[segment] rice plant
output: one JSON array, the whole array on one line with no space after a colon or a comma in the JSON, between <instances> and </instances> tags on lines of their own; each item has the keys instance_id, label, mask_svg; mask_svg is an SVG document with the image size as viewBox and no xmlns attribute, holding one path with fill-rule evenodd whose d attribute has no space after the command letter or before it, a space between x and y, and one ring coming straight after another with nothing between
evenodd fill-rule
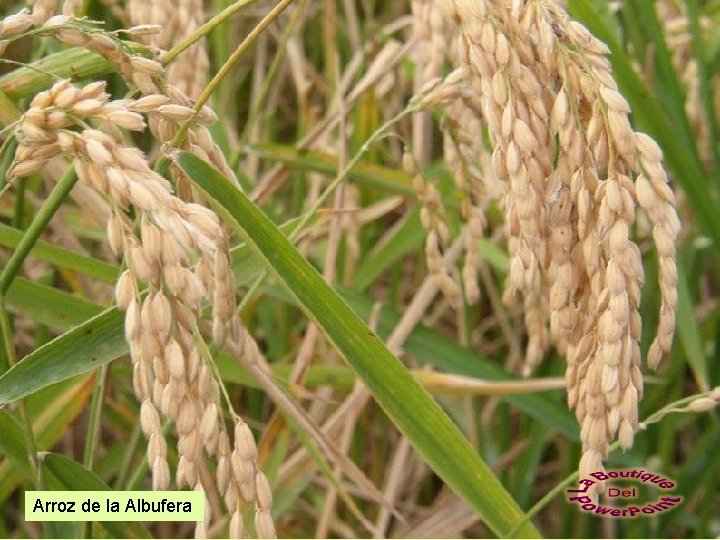
<instances>
[{"instance_id":1,"label":"rice plant","mask_svg":"<svg viewBox=\"0 0 720 540\"><path fill-rule=\"evenodd\" d=\"M0 258L0 537L65 537L714 537L720 535L720 445L716 272L719 241L720 115L720 6L717 2L414 0L408 2L257 0L38 0L2 4L0 28ZM144 521L42 522L26 520L25 491L194 490L204 493L204 521ZM673 487L672 502L652 503L666 484Z\"/></svg>"}]
</instances>

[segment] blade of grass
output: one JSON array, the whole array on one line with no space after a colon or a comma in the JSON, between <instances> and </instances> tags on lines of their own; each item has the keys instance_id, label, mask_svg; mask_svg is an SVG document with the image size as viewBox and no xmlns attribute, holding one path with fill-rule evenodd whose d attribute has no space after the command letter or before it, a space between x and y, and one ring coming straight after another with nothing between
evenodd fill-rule
<instances>
[{"instance_id":1,"label":"blade of grass","mask_svg":"<svg viewBox=\"0 0 720 540\"><path fill-rule=\"evenodd\" d=\"M99 315L39 348L28 355L0 377L0 405L12 403L44 387L95 367L99 367L127 353L128 347L125 341L123 329L124 314L114 308L110 308Z\"/></svg>"},{"instance_id":2,"label":"blade of grass","mask_svg":"<svg viewBox=\"0 0 720 540\"><path fill-rule=\"evenodd\" d=\"M73 168L69 168L46 199L28 227L23 237L0 273L0 295L4 295L7 291L18 270L41 234L74 185L77 179Z\"/></svg>"},{"instance_id":3,"label":"blade of grass","mask_svg":"<svg viewBox=\"0 0 720 540\"><path fill-rule=\"evenodd\" d=\"M37 284L23 278L16 278L9 290L5 298L10 311L28 313L38 323L49 326L54 329L64 331L80 324L97 315L102 311L101 307L82 298L56 288Z\"/></svg>"},{"instance_id":4,"label":"blade of grass","mask_svg":"<svg viewBox=\"0 0 720 540\"><path fill-rule=\"evenodd\" d=\"M707 362L699 329L693 313L693 300L688 286L687 275L682 260L678 260L678 279L677 290L678 294L677 331L685 354L685 358L693 373L700 389L704 391L708 389L707 368Z\"/></svg>"},{"instance_id":5,"label":"blade of grass","mask_svg":"<svg viewBox=\"0 0 720 540\"><path fill-rule=\"evenodd\" d=\"M478 511L488 526L500 536L506 535L514 523L523 518L523 513L472 447L427 392L420 387L410 373L323 279L319 274L264 214L242 193L231 187L230 182L208 164L189 153L180 153L176 158L179 165L212 200L217 209L265 260L267 266L298 300L310 318L318 324L359 375L391 419L440 477ZM529 521L518 530L518 536L536 537L540 534Z\"/></svg>"},{"instance_id":6,"label":"blade of grass","mask_svg":"<svg viewBox=\"0 0 720 540\"><path fill-rule=\"evenodd\" d=\"M29 255L66 269L78 271L88 276L113 284L118 275L118 268L111 264L98 259L78 254L66 249L55 246L48 242L37 240ZM16 249L22 239L24 232L4 224L0 224L0 245Z\"/></svg>"}]
</instances>

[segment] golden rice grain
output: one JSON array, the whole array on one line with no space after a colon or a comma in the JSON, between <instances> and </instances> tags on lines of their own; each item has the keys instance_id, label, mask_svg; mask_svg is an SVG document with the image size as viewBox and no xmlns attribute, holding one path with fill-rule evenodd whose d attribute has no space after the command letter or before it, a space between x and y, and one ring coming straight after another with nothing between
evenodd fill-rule
<instances>
[{"instance_id":1,"label":"golden rice grain","mask_svg":"<svg viewBox=\"0 0 720 540\"><path fill-rule=\"evenodd\" d=\"M217 383L200 366L203 362L195 344L194 329L198 324L200 298L204 297L213 304L213 318L222 329L218 344L222 345L226 326L240 327L235 313L233 280L228 260L227 243L217 217L208 209L179 199L172 193L168 182L150 169L142 153L127 146L121 132L110 130L106 132L86 127L85 122L92 120L116 128L141 129L145 124L141 114L130 110L128 101L111 102L98 84L86 89L77 88L62 80L47 91L38 94L18 127L18 155L32 155L44 147L72 158L80 180L106 196L113 210L108 223L108 234L113 251L124 256L128 267L117 282L116 293L118 304L126 309L126 334L134 366L134 388L141 401L140 422L148 441L148 461L151 465L154 488L165 489L170 480L159 410L177 426L179 459L176 482L200 490L199 469L203 446L208 454L226 458L229 453L236 482L226 483L226 498L256 505L261 530L272 533L265 492L261 503L255 490L255 478L263 475L256 466L257 456L252 435L246 425L239 425L235 432L235 449L226 448L225 456L218 455L218 436L224 429L219 416ZM133 231L125 212L130 205L136 209L139 225L137 232ZM76 108L77 104L90 99L100 102L98 106ZM149 283L148 293L142 298L139 280ZM206 272L198 276L194 259L201 261ZM241 349L257 356L257 347L244 344ZM235 327L231 336L250 338ZM197 529L198 534L206 533L203 522ZM19 168L14 166L10 174L17 175ZM202 385L199 377L201 371L205 373ZM235 502L229 509L236 512Z\"/></svg>"},{"instance_id":2,"label":"golden rice grain","mask_svg":"<svg viewBox=\"0 0 720 540\"><path fill-rule=\"evenodd\" d=\"M528 0L511 5L482 1L456 0L443 3L460 27L464 76L480 100L482 112L476 119L486 121L493 147L492 164L495 173L508 187L504 198L511 264L505 298L510 302L515 293L522 297L527 333L526 374L531 370L551 343L567 357L568 402L579 418L584 452L580 463L581 475L600 466L607 455L609 441L617 436L623 449L630 447L637 424L637 402L643 394L639 344L641 325L638 307L644 279L639 250L630 237L630 226L635 222L637 205L646 212L654 224L653 235L658 252L662 303L657 335L648 355L648 365L654 368L671 347L677 303L674 241L680 225L658 147L648 136L633 132L628 120L629 105L618 91L607 60L608 48L553 4Z\"/></svg>"}]
</instances>

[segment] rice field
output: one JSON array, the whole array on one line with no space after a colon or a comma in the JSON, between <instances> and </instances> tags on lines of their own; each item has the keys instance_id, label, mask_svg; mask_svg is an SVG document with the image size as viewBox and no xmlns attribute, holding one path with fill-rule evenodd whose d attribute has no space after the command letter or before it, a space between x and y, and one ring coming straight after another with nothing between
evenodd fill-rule
<instances>
[{"instance_id":1,"label":"rice field","mask_svg":"<svg viewBox=\"0 0 720 540\"><path fill-rule=\"evenodd\" d=\"M515 0L413 0L398 2L311 0L33 0L0 4L0 538L720 538L720 353L717 272L720 244L720 4L714 0ZM178 492L202 491L204 520L31 521L27 491Z\"/></svg>"}]
</instances>

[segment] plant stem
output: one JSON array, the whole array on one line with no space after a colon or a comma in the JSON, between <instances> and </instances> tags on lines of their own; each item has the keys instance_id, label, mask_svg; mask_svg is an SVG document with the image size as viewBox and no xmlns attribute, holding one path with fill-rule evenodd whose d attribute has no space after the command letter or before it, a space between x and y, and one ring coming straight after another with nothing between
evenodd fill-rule
<instances>
[{"instance_id":1,"label":"plant stem","mask_svg":"<svg viewBox=\"0 0 720 540\"><path fill-rule=\"evenodd\" d=\"M84 466L92 472L94 459L100 432L100 421L102 414L102 406L104 398L105 385L107 372L107 365L103 365L98 371L96 382L91 400L90 413L87 430L84 452Z\"/></svg>"},{"instance_id":2,"label":"plant stem","mask_svg":"<svg viewBox=\"0 0 720 540\"><path fill-rule=\"evenodd\" d=\"M173 61L178 55L208 34L216 27L224 22L233 15L242 9L254 3L257 0L241 0L229 6L219 13L171 48L161 59L161 64L166 65Z\"/></svg>"},{"instance_id":3,"label":"plant stem","mask_svg":"<svg viewBox=\"0 0 720 540\"><path fill-rule=\"evenodd\" d=\"M0 274L0 294L5 295L20 267L43 231L74 185L77 179L73 168L69 168L54 188L33 219L18 246L11 256Z\"/></svg>"},{"instance_id":4,"label":"plant stem","mask_svg":"<svg viewBox=\"0 0 720 540\"><path fill-rule=\"evenodd\" d=\"M31 468L33 475L33 482L36 487L40 485L37 444L35 439L30 416L26 406L24 400L20 400L17 405L20 416ZM16 355L11 325L5 307L5 299L4 294L0 294L0 333L3 342L2 347L3 371L7 368L11 367L16 364Z\"/></svg>"},{"instance_id":5,"label":"plant stem","mask_svg":"<svg viewBox=\"0 0 720 540\"><path fill-rule=\"evenodd\" d=\"M18 143L14 137L9 137L7 144L4 149L4 153L0 162L0 192L5 187L7 180L7 173L13 161L15 152Z\"/></svg>"},{"instance_id":6,"label":"plant stem","mask_svg":"<svg viewBox=\"0 0 720 540\"><path fill-rule=\"evenodd\" d=\"M27 185L27 179L23 177L19 179L16 185L15 194L16 192L14 207L14 212L11 224L15 229L22 229L25 204L25 192Z\"/></svg>"},{"instance_id":7,"label":"plant stem","mask_svg":"<svg viewBox=\"0 0 720 540\"><path fill-rule=\"evenodd\" d=\"M206 104L212 94L218 87L247 51L255 42L262 33L294 0L281 0L253 29L239 45L233 53L223 65L197 99L194 109L197 113ZM187 132L192 122L192 118L182 124L171 142L171 146L177 147Z\"/></svg>"},{"instance_id":8,"label":"plant stem","mask_svg":"<svg viewBox=\"0 0 720 540\"><path fill-rule=\"evenodd\" d=\"M114 484L114 489L121 489L121 487L125 481L131 466L137 448L140 442L141 436L142 435L140 422L137 422L134 427L127 445L127 449L122 461L116 480Z\"/></svg>"}]
</instances>

